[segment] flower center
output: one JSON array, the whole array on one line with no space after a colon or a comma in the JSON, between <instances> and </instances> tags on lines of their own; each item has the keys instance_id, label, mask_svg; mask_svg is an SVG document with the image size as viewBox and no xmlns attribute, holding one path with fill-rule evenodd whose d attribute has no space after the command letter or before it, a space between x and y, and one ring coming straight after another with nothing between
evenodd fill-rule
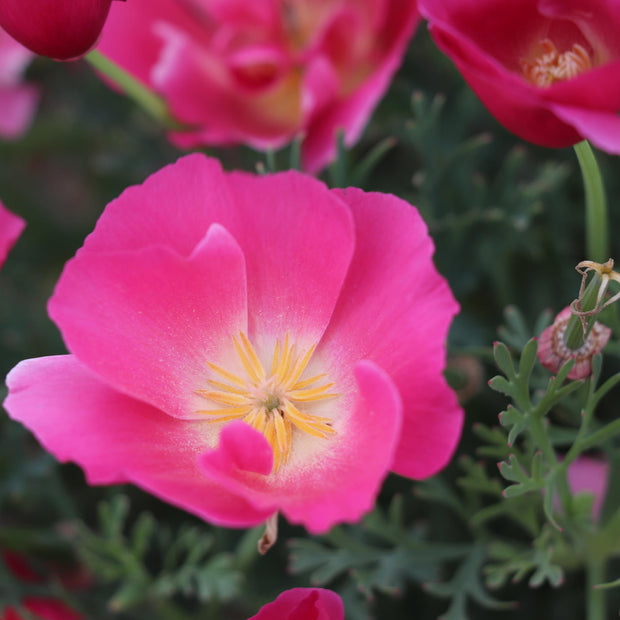
<instances>
[{"instance_id":1,"label":"flower center","mask_svg":"<svg viewBox=\"0 0 620 620\"><path fill-rule=\"evenodd\" d=\"M210 416L209 422L224 422L239 419L244 421L263 434L272 447L274 458L273 472L278 471L279 467L288 460L295 434L301 432L320 438L326 438L336 433L329 418L313 415L304 410L311 403L337 397L337 393L329 392L335 383L325 383L326 373L304 378L304 373L317 345L309 348L303 355L298 354L296 344L290 344L288 332L283 343L276 341L270 371L266 372L254 348L245 334L240 333L238 337L232 336L234 347L247 376L240 377L213 363L206 363L217 377L207 381L214 389L196 391L202 398L224 406L217 409L203 410L197 412Z\"/></svg>"},{"instance_id":2,"label":"flower center","mask_svg":"<svg viewBox=\"0 0 620 620\"><path fill-rule=\"evenodd\" d=\"M591 58L587 51L582 45L575 43L570 50L560 53L551 40L547 39L540 42L542 53L533 62L521 61L524 77L540 88L546 88L557 82L571 79L590 69L592 65Z\"/></svg>"}]
</instances>

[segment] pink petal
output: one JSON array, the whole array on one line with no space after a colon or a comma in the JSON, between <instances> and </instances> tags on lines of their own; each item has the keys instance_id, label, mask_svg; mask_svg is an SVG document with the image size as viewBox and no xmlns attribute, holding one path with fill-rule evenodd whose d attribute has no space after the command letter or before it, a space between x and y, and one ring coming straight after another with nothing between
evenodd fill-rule
<instances>
[{"instance_id":1,"label":"pink petal","mask_svg":"<svg viewBox=\"0 0 620 620\"><path fill-rule=\"evenodd\" d=\"M584 138L600 149L612 154L620 154L620 117L615 113L577 108L566 105L553 105L552 108L555 114L567 124L573 128Z\"/></svg>"},{"instance_id":2,"label":"pink petal","mask_svg":"<svg viewBox=\"0 0 620 620\"><path fill-rule=\"evenodd\" d=\"M189 256L212 222L219 223L229 231L242 249L247 265L249 328L251 338L258 334L267 339L283 338L287 330L300 346L309 346L319 339L328 322L337 299L353 252L354 238L353 226L348 206L316 180L293 171L261 177L241 172L225 174L217 162L200 155L190 155L152 175L143 185L130 188L108 206L80 252L83 261L87 254L162 245L172 248L183 256ZM185 208L172 208L182 203Z\"/></svg>"},{"instance_id":3,"label":"pink petal","mask_svg":"<svg viewBox=\"0 0 620 620\"><path fill-rule=\"evenodd\" d=\"M573 493L590 493L594 498L592 509L592 515L594 520L598 520L604 503L607 487L609 472L609 465L606 461L584 456L580 456L569 465L567 473L569 484Z\"/></svg>"},{"instance_id":4,"label":"pink petal","mask_svg":"<svg viewBox=\"0 0 620 620\"><path fill-rule=\"evenodd\" d=\"M368 77L354 91L324 107L310 117L308 127L305 131L306 137L302 145L304 169L312 173L318 172L336 156L337 133L343 129L345 144L350 147L357 142L379 100L383 96L402 61L402 57L420 18L414 3L389 2L386 8L385 23L377 26L376 36L386 36L390 43L381 60ZM391 36L387 37L387 31Z\"/></svg>"},{"instance_id":5,"label":"pink petal","mask_svg":"<svg viewBox=\"0 0 620 620\"><path fill-rule=\"evenodd\" d=\"M341 598L332 591L320 588L294 588L281 593L276 600L263 606L259 613L248 620L344 620L344 609Z\"/></svg>"},{"instance_id":6,"label":"pink petal","mask_svg":"<svg viewBox=\"0 0 620 620\"><path fill-rule=\"evenodd\" d=\"M217 524L240 527L255 525L266 519L270 513L256 510L241 498L205 478L197 466L198 457L206 450L213 448L217 440L211 424L197 421L180 421L108 387L71 355L25 360L9 373L7 380L9 394L4 405L10 416L32 430L42 445L62 462L70 460L82 466L90 484L105 484L131 482L162 499Z\"/></svg>"},{"instance_id":7,"label":"pink petal","mask_svg":"<svg viewBox=\"0 0 620 620\"><path fill-rule=\"evenodd\" d=\"M25 227L25 222L19 217L15 215L5 208L0 201L0 267L2 266L10 250Z\"/></svg>"},{"instance_id":8,"label":"pink petal","mask_svg":"<svg viewBox=\"0 0 620 620\"><path fill-rule=\"evenodd\" d=\"M36 86L28 85L20 85L22 86L6 87L0 86L0 138L7 140L15 139L21 136L29 127L32 122L35 113L39 98L39 90Z\"/></svg>"},{"instance_id":9,"label":"pink petal","mask_svg":"<svg viewBox=\"0 0 620 620\"><path fill-rule=\"evenodd\" d=\"M304 525L308 531L315 534L325 532L336 523L357 521L363 514L371 509L380 486L391 465L400 430L401 408L400 396L386 373L370 362L360 362L354 371L360 391L345 395L342 402L337 403L338 415L333 425L338 434L327 439L318 439L304 436L291 454L291 460L275 474L268 477L260 474L266 471L268 463L264 450L270 446L262 435L244 423L231 423L222 430L222 440L217 451L205 453L199 462L207 477L246 500L258 510L269 512L279 510L290 522ZM249 455L242 468L238 466L240 454Z\"/></svg>"},{"instance_id":10,"label":"pink petal","mask_svg":"<svg viewBox=\"0 0 620 620\"><path fill-rule=\"evenodd\" d=\"M69 349L85 364L117 389L177 417L193 418L202 416L195 411L204 408L204 399L195 394L196 389L206 389L207 361L218 360L230 345L232 335L247 330L245 261L239 246L226 230L214 223L189 258L182 257L165 247L159 246L124 252L80 252L66 265L49 305L50 315L59 326Z\"/></svg>"},{"instance_id":11,"label":"pink petal","mask_svg":"<svg viewBox=\"0 0 620 620\"><path fill-rule=\"evenodd\" d=\"M322 183L294 171L262 177L239 172L231 173L227 179L234 196L236 209L244 215L238 219L238 228L231 230L243 249L247 264L248 288L249 329L252 335L282 338L287 330L300 346L309 345L318 341L329 320L343 283L353 253L354 237L352 218L346 204L330 193Z\"/></svg>"},{"instance_id":12,"label":"pink petal","mask_svg":"<svg viewBox=\"0 0 620 620\"><path fill-rule=\"evenodd\" d=\"M458 307L444 279L437 273L431 259L433 246L421 217L411 205L393 196L350 189L333 191L348 203L354 215L357 240L355 254L332 319L317 352L326 353L332 363L336 377L342 360L370 359L386 371L395 383L403 400L403 428L393 467L393 471L409 477L420 478L434 474L450 460L459 439L463 422L463 413L452 390L448 387L442 375L445 365L447 331Z\"/></svg>"}]
</instances>

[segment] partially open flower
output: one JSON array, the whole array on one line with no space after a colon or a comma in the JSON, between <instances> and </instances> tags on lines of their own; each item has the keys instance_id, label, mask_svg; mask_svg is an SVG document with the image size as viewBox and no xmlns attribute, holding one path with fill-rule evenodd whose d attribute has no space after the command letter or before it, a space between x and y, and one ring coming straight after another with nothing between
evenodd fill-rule
<instances>
[{"instance_id":1,"label":"partially open flower","mask_svg":"<svg viewBox=\"0 0 620 620\"><path fill-rule=\"evenodd\" d=\"M389 470L415 479L432 475L448 463L461 433L463 413L444 378L446 332L458 305L432 263L433 246L417 210L397 197L353 189L329 190L317 180L293 171L265 176L223 172L217 161L195 154L168 166L109 205L81 250L66 266L48 307L72 354L24 361L9 374L6 411L33 430L43 445L62 461L74 460L84 468L91 484L132 482L162 498L218 524L242 527L262 523L276 511L313 532L324 532L337 522L356 521L373 506L380 484Z\"/></svg>"},{"instance_id":2,"label":"partially open flower","mask_svg":"<svg viewBox=\"0 0 620 620\"><path fill-rule=\"evenodd\" d=\"M0 201L0 267L2 266L10 250L21 233L25 225L23 220L6 209Z\"/></svg>"},{"instance_id":3,"label":"partially open flower","mask_svg":"<svg viewBox=\"0 0 620 620\"><path fill-rule=\"evenodd\" d=\"M89 51L95 44L107 17L112 0L1 0L0 5L0 26L24 46L38 54L60 60L66 60L78 57Z\"/></svg>"},{"instance_id":4,"label":"partially open flower","mask_svg":"<svg viewBox=\"0 0 620 620\"><path fill-rule=\"evenodd\" d=\"M320 588L294 588L281 593L274 601L263 606L259 613L248 620L344 620L344 610L341 598L335 593L329 590Z\"/></svg>"},{"instance_id":5,"label":"partially open flower","mask_svg":"<svg viewBox=\"0 0 620 620\"><path fill-rule=\"evenodd\" d=\"M31 84L24 83L21 76L34 55L0 28L0 138L7 140L18 138L27 130L33 117L39 98L38 88Z\"/></svg>"},{"instance_id":6,"label":"partially open flower","mask_svg":"<svg viewBox=\"0 0 620 620\"><path fill-rule=\"evenodd\" d=\"M563 364L571 359L575 359L575 364L568 375L568 379L577 380L589 376L591 372L591 361L593 356L604 348L610 337L611 329L599 322L595 322L583 345L576 349L569 348L565 341L566 330L572 314L570 307L565 307L556 317L552 325L546 328L540 335L538 349L538 358L542 365L555 374Z\"/></svg>"},{"instance_id":7,"label":"partially open flower","mask_svg":"<svg viewBox=\"0 0 620 620\"><path fill-rule=\"evenodd\" d=\"M527 141L547 147L566 147L586 139L607 152L620 153L620 40L620 4L606 0L522 0L508 2L504 0L419 0L420 11L429 21L431 33L436 43L454 62L465 79L491 113L508 129Z\"/></svg>"},{"instance_id":8,"label":"partially open flower","mask_svg":"<svg viewBox=\"0 0 620 620\"><path fill-rule=\"evenodd\" d=\"M302 163L305 170L315 173L335 158L337 133L342 130L347 145L353 144L359 137L371 113L397 69L419 18L416 0L245 0L210 1L132 0L124 6L112 6L98 50L164 99L173 117L187 129L171 133L173 141L183 147L246 144L260 150L279 148L302 137Z\"/></svg>"}]
</instances>

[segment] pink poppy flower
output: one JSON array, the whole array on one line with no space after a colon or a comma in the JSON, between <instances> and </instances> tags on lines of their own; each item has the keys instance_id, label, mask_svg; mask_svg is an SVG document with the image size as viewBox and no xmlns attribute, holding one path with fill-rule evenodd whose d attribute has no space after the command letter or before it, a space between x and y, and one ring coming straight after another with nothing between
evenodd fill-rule
<instances>
[{"instance_id":1,"label":"pink poppy flower","mask_svg":"<svg viewBox=\"0 0 620 620\"><path fill-rule=\"evenodd\" d=\"M281 593L274 601L263 606L259 613L248 620L344 620L344 610L341 598L332 591L320 588L294 588Z\"/></svg>"},{"instance_id":2,"label":"pink poppy flower","mask_svg":"<svg viewBox=\"0 0 620 620\"><path fill-rule=\"evenodd\" d=\"M575 380L583 379L591 374L592 357L603 349L609 340L611 333L611 329L596 321L584 344L577 349L570 349L563 340L572 313L570 307L565 307L556 317L552 325L544 329L539 338L537 355L541 364L551 372L556 373L562 365L571 359L575 359L575 363L568 375L568 379Z\"/></svg>"},{"instance_id":3,"label":"pink poppy flower","mask_svg":"<svg viewBox=\"0 0 620 620\"><path fill-rule=\"evenodd\" d=\"M465 79L491 113L508 129L527 141L547 147L566 147L586 139L607 152L620 153L620 43L620 5L615 1L605 0L419 0L420 12L429 20L431 33L436 43L453 61Z\"/></svg>"},{"instance_id":4,"label":"pink poppy flower","mask_svg":"<svg viewBox=\"0 0 620 620\"><path fill-rule=\"evenodd\" d=\"M22 76L24 71L34 55L16 41L0 28L0 138L8 140L20 137L30 126L39 98L38 88L33 85L22 83Z\"/></svg>"},{"instance_id":5,"label":"pink poppy flower","mask_svg":"<svg viewBox=\"0 0 620 620\"><path fill-rule=\"evenodd\" d=\"M37 596L27 596L21 602L22 607L36 618L43 620L82 620L83 616L61 601L49 597ZM26 583L40 583L45 581L45 577L34 570L24 556L12 552L2 551L2 557L10 573L19 580ZM25 616L13 607L0 607L0 620L25 620ZM63 582L66 580L61 576Z\"/></svg>"},{"instance_id":6,"label":"pink poppy flower","mask_svg":"<svg viewBox=\"0 0 620 620\"><path fill-rule=\"evenodd\" d=\"M218 161L196 154L169 165L107 206L94 231L64 270L48 308L71 354L23 361L9 374L6 409L13 418L24 423L58 459L78 462L93 484L130 482L215 524L242 527L256 525L278 511L313 532L324 532L335 523L356 520L372 506L381 482L389 470L415 479L432 475L446 465L460 436L463 413L443 377L446 332L457 307L449 288L432 264L433 246L417 210L395 197L352 189L331 191L314 179L292 171L263 177L240 172L223 173Z\"/></svg>"},{"instance_id":7,"label":"pink poppy flower","mask_svg":"<svg viewBox=\"0 0 620 620\"><path fill-rule=\"evenodd\" d=\"M86 53L95 45L108 13L112 0L1 0L0 5L0 26L23 45L37 54L60 60L73 59Z\"/></svg>"},{"instance_id":8,"label":"pink poppy flower","mask_svg":"<svg viewBox=\"0 0 620 620\"><path fill-rule=\"evenodd\" d=\"M6 209L0 201L0 266L1 268L10 250L25 227L25 222L19 217L15 215Z\"/></svg>"},{"instance_id":9,"label":"pink poppy flower","mask_svg":"<svg viewBox=\"0 0 620 620\"><path fill-rule=\"evenodd\" d=\"M304 168L312 172L318 171L334 158L337 131L343 129L348 146L355 142L399 65L408 42L419 19L415 0L269 0L258 3L245 0L133 0L124 6L112 7L98 50L163 97L174 117L187 126L187 131L171 133L171 139L180 146L247 144L260 150L281 147L303 134L302 156Z\"/></svg>"},{"instance_id":10,"label":"pink poppy flower","mask_svg":"<svg viewBox=\"0 0 620 620\"><path fill-rule=\"evenodd\" d=\"M580 456L568 466L567 476L569 484L573 493L588 493L593 496L592 517L594 521L598 521L602 508L606 493L609 470L609 464L605 461L585 456Z\"/></svg>"}]
</instances>

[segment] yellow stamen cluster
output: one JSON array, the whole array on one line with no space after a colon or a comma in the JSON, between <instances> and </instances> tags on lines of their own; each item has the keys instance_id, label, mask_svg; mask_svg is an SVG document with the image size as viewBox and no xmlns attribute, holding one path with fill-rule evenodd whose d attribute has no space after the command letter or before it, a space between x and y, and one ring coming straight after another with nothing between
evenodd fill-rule
<instances>
[{"instance_id":1,"label":"yellow stamen cluster","mask_svg":"<svg viewBox=\"0 0 620 620\"><path fill-rule=\"evenodd\" d=\"M523 72L526 78L537 86L543 88L549 87L556 82L571 79L588 70L592 67L591 59L586 49L577 43L569 50L560 54L552 40L546 39L540 43L543 52L534 62L522 61Z\"/></svg>"},{"instance_id":2,"label":"yellow stamen cluster","mask_svg":"<svg viewBox=\"0 0 620 620\"><path fill-rule=\"evenodd\" d=\"M270 371L266 372L254 348L245 334L240 333L238 337L232 336L234 347L248 377L240 377L209 361L208 366L219 378L207 380L214 389L196 391L206 399L225 406L217 409L203 410L197 412L210 416L209 422L223 422L240 419L249 424L264 435L273 449L274 459L273 472L277 471L290 455L295 428L317 438L325 438L336 433L330 419L309 414L303 411L303 403L309 403L337 397L338 394L329 392L335 383L316 384L325 378L325 373L303 379L302 376L314 352L315 344L302 355L297 354L295 344L290 345L288 332L283 344L276 340Z\"/></svg>"}]
</instances>

